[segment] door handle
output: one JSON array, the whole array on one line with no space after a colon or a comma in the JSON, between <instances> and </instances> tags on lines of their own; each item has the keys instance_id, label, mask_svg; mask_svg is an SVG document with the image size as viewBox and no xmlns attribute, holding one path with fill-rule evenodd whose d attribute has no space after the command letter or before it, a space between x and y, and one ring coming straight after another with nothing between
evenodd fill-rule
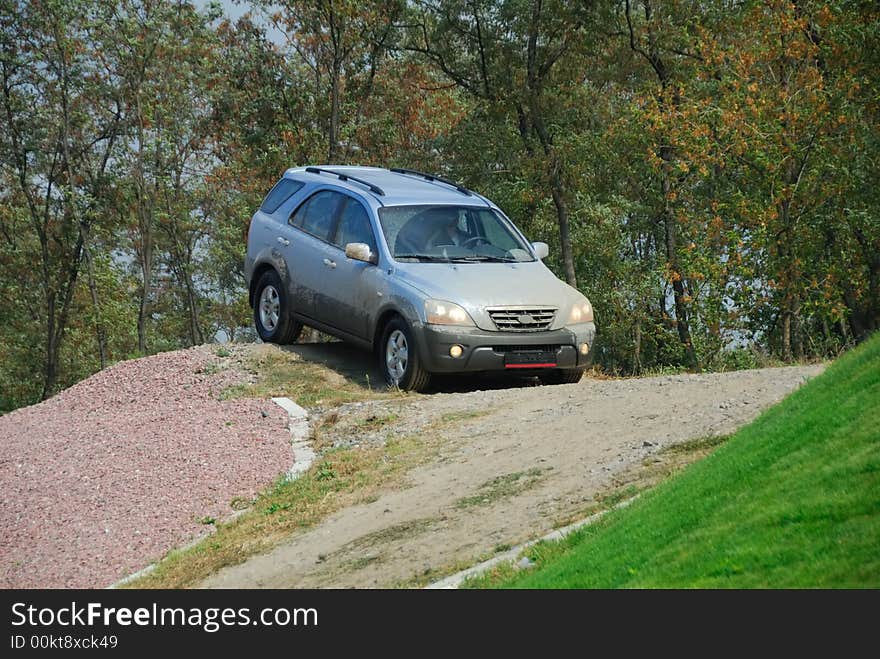
<instances>
[{"instance_id":1,"label":"door handle","mask_svg":"<svg viewBox=\"0 0 880 659\"><path fill-rule=\"evenodd\" d=\"M336 267L336 262L333 261L328 258L324 258L323 261L324 265L331 268L331 269L335 269Z\"/></svg>"},{"instance_id":2,"label":"door handle","mask_svg":"<svg viewBox=\"0 0 880 659\"><path fill-rule=\"evenodd\" d=\"M280 236L277 237L277 242L285 246L289 246L290 242L289 240L284 238Z\"/></svg>"}]
</instances>

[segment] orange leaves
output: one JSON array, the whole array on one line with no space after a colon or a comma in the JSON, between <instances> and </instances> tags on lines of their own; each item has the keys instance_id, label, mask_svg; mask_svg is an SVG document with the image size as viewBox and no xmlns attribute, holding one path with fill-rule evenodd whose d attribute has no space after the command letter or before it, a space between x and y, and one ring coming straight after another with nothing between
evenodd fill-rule
<instances>
[{"instance_id":1,"label":"orange leaves","mask_svg":"<svg viewBox=\"0 0 880 659\"><path fill-rule=\"evenodd\" d=\"M821 27L827 27L834 19L833 13L826 3L818 12L817 11L814 17L817 24Z\"/></svg>"},{"instance_id":2,"label":"orange leaves","mask_svg":"<svg viewBox=\"0 0 880 659\"><path fill-rule=\"evenodd\" d=\"M523 205L527 207L531 205L534 201L534 196L530 190L523 189L520 194L520 201Z\"/></svg>"},{"instance_id":3,"label":"orange leaves","mask_svg":"<svg viewBox=\"0 0 880 659\"><path fill-rule=\"evenodd\" d=\"M293 147L299 142L299 138L292 131L288 130L283 130L281 133L281 137L288 146Z\"/></svg>"}]
</instances>

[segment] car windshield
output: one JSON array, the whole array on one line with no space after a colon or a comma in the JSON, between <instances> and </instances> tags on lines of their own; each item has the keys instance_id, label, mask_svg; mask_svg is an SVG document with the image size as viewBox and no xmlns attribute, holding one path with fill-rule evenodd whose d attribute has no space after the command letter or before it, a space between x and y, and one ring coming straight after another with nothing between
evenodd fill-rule
<instances>
[{"instance_id":1,"label":"car windshield","mask_svg":"<svg viewBox=\"0 0 880 659\"><path fill-rule=\"evenodd\" d=\"M447 205L419 205L415 206L391 206L381 208L379 212L380 224L395 260L407 262L518 262L535 261L529 249L505 217L491 208Z\"/></svg>"}]
</instances>

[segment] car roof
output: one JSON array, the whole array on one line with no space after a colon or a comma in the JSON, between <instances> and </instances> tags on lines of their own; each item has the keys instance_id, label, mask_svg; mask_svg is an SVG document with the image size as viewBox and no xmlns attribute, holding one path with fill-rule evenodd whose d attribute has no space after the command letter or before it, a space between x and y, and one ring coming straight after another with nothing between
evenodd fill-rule
<instances>
[{"instance_id":1,"label":"car roof","mask_svg":"<svg viewBox=\"0 0 880 659\"><path fill-rule=\"evenodd\" d=\"M431 181L416 173L403 173L377 167L332 165L314 166L293 168L286 170L285 175L294 175L297 180L320 184L328 184L340 187L376 200L378 205L387 206L425 204L439 204L474 205L495 207L486 198L472 191L468 194L449 184L435 180ZM327 171L355 177L380 188L384 194L380 194L364 184L351 179L343 180ZM317 169L326 171L308 171Z\"/></svg>"}]
</instances>

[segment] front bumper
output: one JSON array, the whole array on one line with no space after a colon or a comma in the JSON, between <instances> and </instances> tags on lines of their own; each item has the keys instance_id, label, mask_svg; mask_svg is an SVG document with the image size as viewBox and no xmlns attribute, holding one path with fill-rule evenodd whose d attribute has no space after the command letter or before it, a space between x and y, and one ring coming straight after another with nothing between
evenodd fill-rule
<instances>
[{"instance_id":1,"label":"front bumper","mask_svg":"<svg viewBox=\"0 0 880 659\"><path fill-rule=\"evenodd\" d=\"M476 328L436 325L422 325L414 328L420 348L423 364L427 371L441 373L494 371L505 371L505 354L521 346L524 350L540 348L556 353L556 364L558 368L584 368L590 363L592 355L580 355L578 348L582 343L588 343L591 353L596 331L594 323L584 323L558 330L534 332L499 332L483 330ZM464 350L459 358L450 357L449 350L452 345L460 345ZM531 369L516 369L525 372Z\"/></svg>"}]
</instances>

